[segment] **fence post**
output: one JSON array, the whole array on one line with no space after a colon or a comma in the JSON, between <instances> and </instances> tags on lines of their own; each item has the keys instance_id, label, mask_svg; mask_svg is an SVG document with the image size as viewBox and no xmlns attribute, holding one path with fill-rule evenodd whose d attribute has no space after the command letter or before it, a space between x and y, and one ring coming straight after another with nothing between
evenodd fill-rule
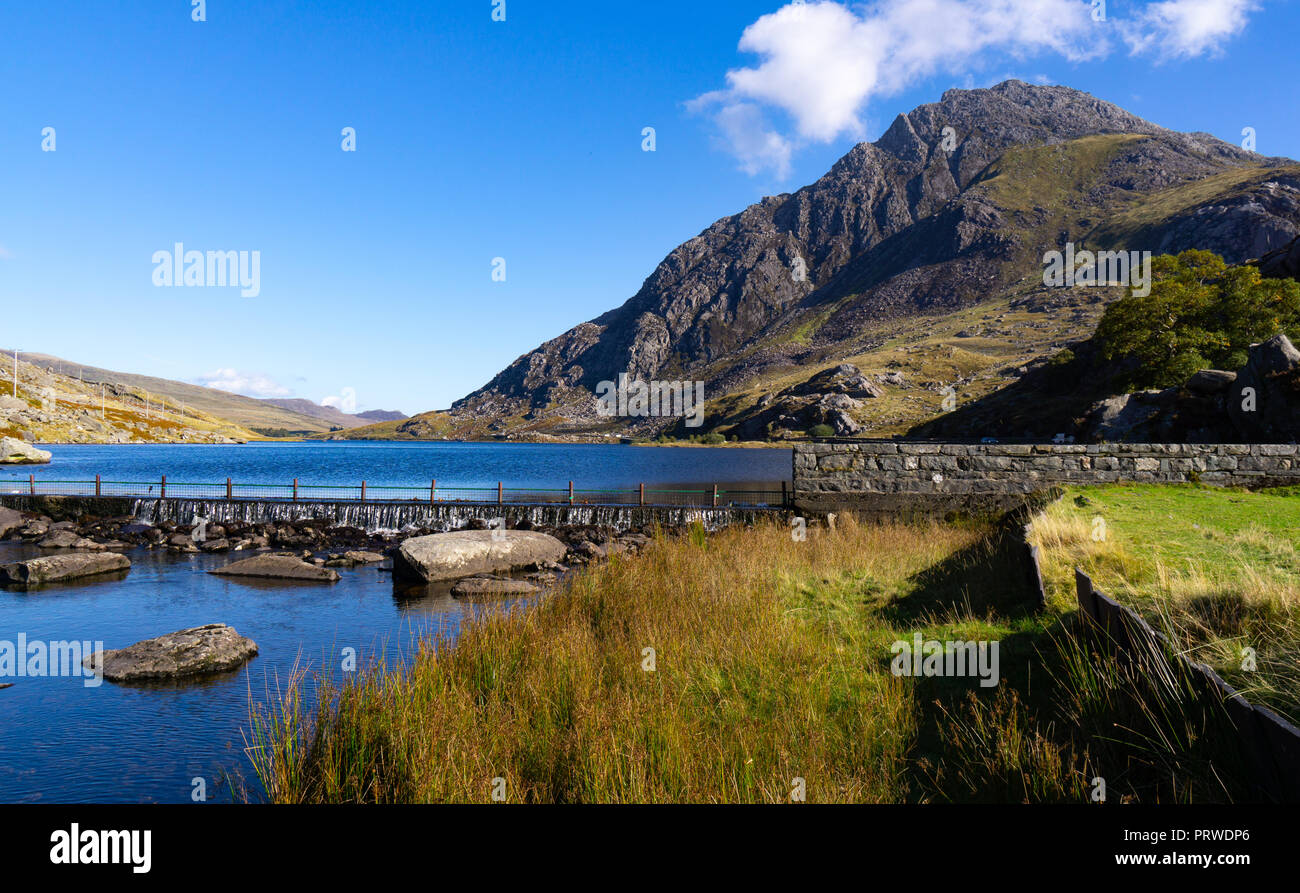
<instances>
[{"instance_id":1,"label":"fence post","mask_svg":"<svg viewBox=\"0 0 1300 893\"><path fill-rule=\"evenodd\" d=\"M233 491L232 480L228 476L226 483L226 498L228 501L233 499Z\"/></svg>"},{"instance_id":2,"label":"fence post","mask_svg":"<svg viewBox=\"0 0 1300 893\"><path fill-rule=\"evenodd\" d=\"M35 497L36 493L34 479L34 474L29 474L29 481L30 495Z\"/></svg>"},{"instance_id":3,"label":"fence post","mask_svg":"<svg viewBox=\"0 0 1300 893\"><path fill-rule=\"evenodd\" d=\"M160 498L166 498L166 475L162 475L161 479L160 494Z\"/></svg>"},{"instance_id":4,"label":"fence post","mask_svg":"<svg viewBox=\"0 0 1300 893\"><path fill-rule=\"evenodd\" d=\"M366 482L363 480L361 484L361 495L360 500L363 504L366 499Z\"/></svg>"},{"instance_id":5,"label":"fence post","mask_svg":"<svg viewBox=\"0 0 1300 893\"><path fill-rule=\"evenodd\" d=\"M645 504L645 485L643 481L639 486L639 505L644 506Z\"/></svg>"},{"instance_id":6,"label":"fence post","mask_svg":"<svg viewBox=\"0 0 1300 893\"><path fill-rule=\"evenodd\" d=\"M436 479L431 480L430 495L430 503L433 504L435 503L436 485Z\"/></svg>"},{"instance_id":7,"label":"fence post","mask_svg":"<svg viewBox=\"0 0 1300 893\"><path fill-rule=\"evenodd\" d=\"M101 476L98 474L96 474L95 483L95 494L97 498L101 496Z\"/></svg>"},{"instance_id":8,"label":"fence post","mask_svg":"<svg viewBox=\"0 0 1300 893\"><path fill-rule=\"evenodd\" d=\"M498 505L503 504L503 485L501 481L498 481Z\"/></svg>"},{"instance_id":9,"label":"fence post","mask_svg":"<svg viewBox=\"0 0 1300 893\"><path fill-rule=\"evenodd\" d=\"M782 492L781 504L783 508L788 507L789 503L787 488L787 482L783 480L781 483L781 494Z\"/></svg>"},{"instance_id":10,"label":"fence post","mask_svg":"<svg viewBox=\"0 0 1300 893\"><path fill-rule=\"evenodd\" d=\"M574 505L574 485L572 479L568 483L568 501L569 505Z\"/></svg>"},{"instance_id":11,"label":"fence post","mask_svg":"<svg viewBox=\"0 0 1300 893\"><path fill-rule=\"evenodd\" d=\"M299 492L298 480L296 477L293 481L293 495L292 499L293 503L298 501L298 490Z\"/></svg>"},{"instance_id":12,"label":"fence post","mask_svg":"<svg viewBox=\"0 0 1300 893\"><path fill-rule=\"evenodd\" d=\"M718 495L719 493L717 484L714 484L712 494L712 506L716 508L718 504Z\"/></svg>"}]
</instances>

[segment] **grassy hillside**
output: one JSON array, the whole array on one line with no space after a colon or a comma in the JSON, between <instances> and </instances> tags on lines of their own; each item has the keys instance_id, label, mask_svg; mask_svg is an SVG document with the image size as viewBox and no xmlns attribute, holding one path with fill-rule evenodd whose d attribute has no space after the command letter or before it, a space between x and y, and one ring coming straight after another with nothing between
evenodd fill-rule
<instances>
[{"instance_id":1,"label":"grassy hillside","mask_svg":"<svg viewBox=\"0 0 1300 893\"><path fill-rule=\"evenodd\" d=\"M156 392L120 383L104 385L48 371L45 366L19 362L16 395L10 365L0 382L0 435L46 442L75 443L224 443L257 439L253 432Z\"/></svg>"},{"instance_id":2,"label":"grassy hillside","mask_svg":"<svg viewBox=\"0 0 1300 893\"><path fill-rule=\"evenodd\" d=\"M49 367L67 378L94 384L103 383L119 385L165 398L174 403L226 421L248 431L276 429L296 433L315 433L328 432L332 426L326 421L279 407L265 401L187 383L85 366L48 355L22 353L20 358L41 368Z\"/></svg>"}]
</instances>

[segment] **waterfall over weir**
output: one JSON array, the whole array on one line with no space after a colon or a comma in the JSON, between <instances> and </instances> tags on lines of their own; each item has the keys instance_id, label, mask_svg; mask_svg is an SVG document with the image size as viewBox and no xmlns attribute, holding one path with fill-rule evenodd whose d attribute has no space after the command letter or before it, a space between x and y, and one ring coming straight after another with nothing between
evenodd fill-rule
<instances>
[{"instance_id":1,"label":"waterfall over weir","mask_svg":"<svg viewBox=\"0 0 1300 893\"><path fill-rule=\"evenodd\" d=\"M474 519L489 520L503 517L516 522L524 520L539 526L583 525L609 527L621 530L649 525L684 526L699 522L708 530L780 516L779 510L724 507L536 504L401 503L226 500L170 498L134 500L133 515L151 523L166 521L189 525L198 516L214 522L275 523L327 518L337 526L355 527L370 533L393 533L422 528L447 531L464 528Z\"/></svg>"}]
</instances>

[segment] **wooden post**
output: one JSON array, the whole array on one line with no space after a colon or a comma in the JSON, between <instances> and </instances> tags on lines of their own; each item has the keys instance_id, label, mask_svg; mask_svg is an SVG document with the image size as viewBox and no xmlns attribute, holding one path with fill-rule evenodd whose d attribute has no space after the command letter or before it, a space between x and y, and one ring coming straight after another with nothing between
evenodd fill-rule
<instances>
[{"instance_id":1,"label":"wooden post","mask_svg":"<svg viewBox=\"0 0 1300 893\"><path fill-rule=\"evenodd\" d=\"M713 485L712 500L712 505L716 508L718 504L718 485Z\"/></svg>"},{"instance_id":2,"label":"wooden post","mask_svg":"<svg viewBox=\"0 0 1300 893\"><path fill-rule=\"evenodd\" d=\"M163 475L161 479L160 498L166 498L166 475Z\"/></svg>"},{"instance_id":3,"label":"wooden post","mask_svg":"<svg viewBox=\"0 0 1300 893\"><path fill-rule=\"evenodd\" d=\"M568 483L568 501L569 505L574 505L574 485L572 479Z\"/></svg>"},{"instance_id":4,"label":"wooden post","mask_svg":"<svg viewBox=\"0 0 1300 893\"><path fill-rule=\"evenodd\" d=\"M435 503L436 489L436 479L431 480L430 495L430 502L431 504Z\"/></svg>"},{"instance_id":5,"label":"wooden post","mask_svg":"<svg viewBox=\"0 0 1300 893\"><path fill-rule=\"evenodd\" d=\"M98 474L96 474L95 483L95 495L97 498L101 496L101 476Z\"/></svg>"},{"instance_id":6,"label":"wooden post","mask_svg":"<svg viewBox=\"0 0 1300 893\"><path fill-rule=\"evenodd\" d=\"M298 480L296 477L293 481L293 494L292 501L297 503L298 499L298 490L299 492Z\"/></svg>"},{"instance_id":7,"label":"wooden post","mask_svg":"<svg viewBox=\"0 0 1300 893\"><path fill-rule=\"evenodd\" d=\"M34 480L34 474L29 474L29 481L30 495L35 496L36 492Z\"/></svg>"},{"instance_id":8,"label":"wooden post","mask_svg":"<svg viewBox=\"0 0 1300 893\"><path fill-rule=\"evenodd\" d=\"M645 485L643 481L639 486L639 504L644 507L645 503Z\"/></svg>"},{"instance_id":9,"label":"wooden post","mask_svg":"<svg viewBox=\"0 0 1300 893\"><path fill-rule=\"evenodd\" d=\"M498 505L503 504L503 485L500 480L498 483Z\"/></svg>"},{"instance_id":10,"label":"wooden post","mask_svg":"<svg viewBox=\"0 0 1300 893\"><path fill-rule=\"evenodd\" d=\"M360 500L363 504L366 499L366 490L367 486L365 481L363 480L361 484L361 494Z\"/></svg>"},{"instance_id":11,"label":"wooden post","mask_svg":"<svg viewBox=\"0 0 1300 893\"><path fill-rule=\"evenodd\" d=\"M782 498L781 503L783 508L788 506L789 503L787 489L787 482L783 480L781 483Z\"/></svg>"},{"instance_id":12,"label":"wooden post","mask_svg":"<svg viewBox=\"0 0 1300 893\"><path fill-rule=\"evenodd\" d=\"M231 478L228 477L226 483L226 498L228 501L233 499L233 487Z\"/></svg>"}]
</instances>

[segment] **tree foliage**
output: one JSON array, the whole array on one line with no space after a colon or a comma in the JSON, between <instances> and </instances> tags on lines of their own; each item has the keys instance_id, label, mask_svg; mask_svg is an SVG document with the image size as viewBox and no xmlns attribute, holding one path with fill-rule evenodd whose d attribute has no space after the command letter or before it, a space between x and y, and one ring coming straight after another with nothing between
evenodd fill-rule
<instances>
[{"instance_id":1,"label":"tree foliage","mask_svg":"<svg viewBox=\"0 0 1300 893\"><path fill-rule=\"evenodd\" d=\"M1153 262L1153 280L1149 295L1121 298L1106 309L1094 339L1103 359L1122 365L1119 384L1125 390L1182 385L1197 370L1212 368L1234 370L1246 365L1249 347L1282 332L1295 340L1300 334L1300 283L1289 279L1264 279L1254 266L1229 266L1218 256L1208 251L1190 250L1180 254L1159 256Z\"/></svg>"}]
</instances>

